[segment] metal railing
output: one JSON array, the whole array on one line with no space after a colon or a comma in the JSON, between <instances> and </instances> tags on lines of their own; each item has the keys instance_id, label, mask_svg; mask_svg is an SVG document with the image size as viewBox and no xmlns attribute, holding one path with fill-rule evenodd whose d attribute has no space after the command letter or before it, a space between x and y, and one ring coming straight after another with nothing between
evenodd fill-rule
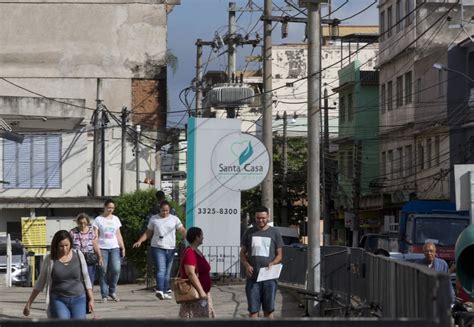
<instances>
[{"instance_id":1,"label":"metal railing","mask_svg":"<svg viewBox=\"0 0 474 327\"><path fill-rule=\"evenodd\" d=\"M211 273L215 279L238 278L242 278L244 272L241 266L239 254L240 250L240 246L203 246L199 248L208 261L211 267ZM155 280L154 265L150 250L148 250L147 258L146 281L147 288L152 288L155 284ZM179 267L180 255L184 249L184 246L177 249L171 271L171 276L175 276Z\"/></svg>"},{"instance_id":2,"label":"metal railing","mask_svg":"<svg viewBox=\"0 0 474 327\"><path fill-rule=\"evenodd\" d=\"M418 265L371 254L359 248L333 247L323 247L322 252L322 287L324 291L337 294L337 302L346 306L347 311L353 310L355 306L359 305L366 308L371 314L385 318L409 318L429 320L436 324L445 326L449 325L450 291L450 282L448 274L438 273Z\"/></svg>"},{"instance_id":3,"label":"metal railing","mask_svg":"<svg viewBox=\"0 0 474 327\"><path fill-rule=\"evenodd\" d=\"M321 293L317 297L324 300L321 303L321 312L326 315L351 316L373 316L385 318L404 318L431 321L432 325L445 326L449 325L450 289L450 280L447 274L437 273L418 265L371 254L360 248L350 248L339 246L321 247ZM300 288L302 294L315 296L305 291L305 285L307 265L306 257L308 252L304 248L283 247L283 269L280 281L295 285Z\"/></svg>"}]
</instances>

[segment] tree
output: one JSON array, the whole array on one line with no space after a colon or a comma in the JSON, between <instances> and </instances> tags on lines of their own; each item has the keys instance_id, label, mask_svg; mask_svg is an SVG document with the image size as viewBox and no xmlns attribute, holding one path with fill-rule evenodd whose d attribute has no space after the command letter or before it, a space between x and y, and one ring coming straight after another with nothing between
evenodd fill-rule
<instances>
[{"instance_id":1,"label":"tree","mask_svg":"<svg viewBox=\"0 0 474 327\"><path fill-rule=\"evenodd\" d=\"M147 247L143 246L137 249L132 249L133 244L142 234L146 228L150 213L156 202L156 196L155 198L156 189L150 189L146 190L140 190L122 195L115 199L116 209L114 213L121 219L122 225L121 230L127 252L127 259L134 264L138 271L145 272L147 263ZM169 201L172 207L176 209L178 217L183 221L185 220L183 209L179 204L173 201Z\"/></svg>"},{"instance_id":2,"label":"tree","mask_svg":"<svg viewBox=\"0 0 474 327\"><path fill-rule=\"evenodd\" d=\"M300 220L307 216L307 198L306 194L307 164L307 142L306 138L290 138L287 140L288 152L288 171L287 175L288 215L290 224L295 224ZM283 138L279 138L274 141L273 163L274 175L274 210L273 217L276 224L280 224L281 210L281 202L282 186L283 182L282 151ZM252 218L253 209L261 204L261 187L256 188L242 192L241 196L242 202L242 214L244 219L248 212Z\"/></svg>"}]
</instances>

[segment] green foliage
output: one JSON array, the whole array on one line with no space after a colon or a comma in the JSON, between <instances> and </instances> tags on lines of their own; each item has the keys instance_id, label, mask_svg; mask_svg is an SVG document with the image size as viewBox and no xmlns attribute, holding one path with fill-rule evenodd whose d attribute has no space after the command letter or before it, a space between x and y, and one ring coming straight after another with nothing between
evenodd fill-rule
<instances>
[{"instance_id":1,"label":"green foliage","mask_svg":"<svg viewBox=\"0 0 474 327\"><path fill-rule=\"evenodd\" d=\"M116 208L114 214L118 216L122 223L121 231L127 252L127 259L133 263L138 270L144 272L146 268L147 248L144 243L139 249L133 249L132 246L145 231L149 215L156 204L156 196L155 198L156 189L151 189L147 190L141 190L125 194L115 199ZM184 220L183 209L177 202L169 201L172 207L176 209L178 217Z\"/></svg>"}]
</instances>

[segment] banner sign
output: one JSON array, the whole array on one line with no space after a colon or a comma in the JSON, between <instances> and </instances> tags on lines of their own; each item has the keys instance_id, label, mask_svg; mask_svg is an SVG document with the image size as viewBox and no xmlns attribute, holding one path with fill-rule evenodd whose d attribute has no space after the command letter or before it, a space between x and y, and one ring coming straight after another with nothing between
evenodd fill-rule
<instances>
[{"instance_id":1,"label":"banner sign","mask_svg":"<svg viewBox=\"0 0 474 327\"><path fill-rule=\"evenodd\" d=\"M211 169L217 181L223 186L232 190L238 191L250 189L260 184L268 174L270 161L269 154L264 144L257 138L252 135L239 132L227 134L218 141L213 150L211 160Z\"/></svg>"},{"instance_id":2,"label":"banner sign","mask_svg":"<svg viewBox=\"0 0 474 327\"><path fill-rule=\"evenodd\" d=\"M195 226L200 227L204 234L204 242L203 246L206 250L207 257L211 264L211 272L232 274L238 266L241 229L241 199L240 191L252 188L260 184L268 173L270 162L269 154L262 142L254 136L241 132L241 121L236 119L192 118L188 122L186 225L187 228Z\"/></svg>"}]
</instances>

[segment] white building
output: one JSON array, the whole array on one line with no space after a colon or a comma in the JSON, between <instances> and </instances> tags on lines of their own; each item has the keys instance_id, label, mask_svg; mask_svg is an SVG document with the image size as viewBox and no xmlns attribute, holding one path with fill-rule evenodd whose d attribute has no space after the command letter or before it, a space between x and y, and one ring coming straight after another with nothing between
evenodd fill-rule
<instances>
[{"instance_id":1,"label":"white building","mask_svg":"<svg viewBox=\"0 0 474 327\"><path fill-rule=\"evenodd\" d=\"M26 136L22 144L0 139L0 180L10 183L0 185L0 233L19 234L21 217L46 216L50 221L66 218L68 227L79 211L86 211L92 214L101 208L104 197L120 195L121 152L121 129L111 115L105 133L104 195L91 197L93 142L93 130L90 122L98 99L118 120L123 106L132 110L130 124L141 124L146 132L166 125L166 85L167 15L174 5L179 4L180 0L116 0L100 1L50 0L30 2L16 2L0 0L0 108L0 116L17 132ZM143 180L155 173L155 150L152 141L156 134L143 139L143 144L150 143L150 148L140 144L140 164L139 179ZM126 176L125 191L135 191L135 162L132 151L134 134L130 130L126 146ZM97 190L102 190L100 177Z\"/></svg>"},{"instance_id":2,"label":"white building","mask_svg":"<svg viewBox=\"0 0 474 327\"><path fill-rule=\"evenodd\" d=\"M287 44L273 45L272 59L273 57L272 73L273 79L272 83L273 95L273 115L275 119L278 113L280 118L285 110L289 118L296 117L297 121L295 125L299 126L293 134L297 135L306 132L307 112L307 47L305 43L299 44ZM329 132L331 137L337 137L338 129L338 95L331 90L338 86L338 70L348 63L356 59L360 61L364 70L373 70L376 65L378 43L368 45L364 43L355 44L338 41L332 41L322 46L322 64L321 87L322 96L327 89L329 109ZM261 119L260 98L252 107L241 110L242 130L258 134L261 129L261 123L253 121ZM244 78L245 83L262 85L261 76ZM291 124L288 124L290 136L291 136ZM279 123L275 121L276 126Z\"/></svg>"}]
</instances>

